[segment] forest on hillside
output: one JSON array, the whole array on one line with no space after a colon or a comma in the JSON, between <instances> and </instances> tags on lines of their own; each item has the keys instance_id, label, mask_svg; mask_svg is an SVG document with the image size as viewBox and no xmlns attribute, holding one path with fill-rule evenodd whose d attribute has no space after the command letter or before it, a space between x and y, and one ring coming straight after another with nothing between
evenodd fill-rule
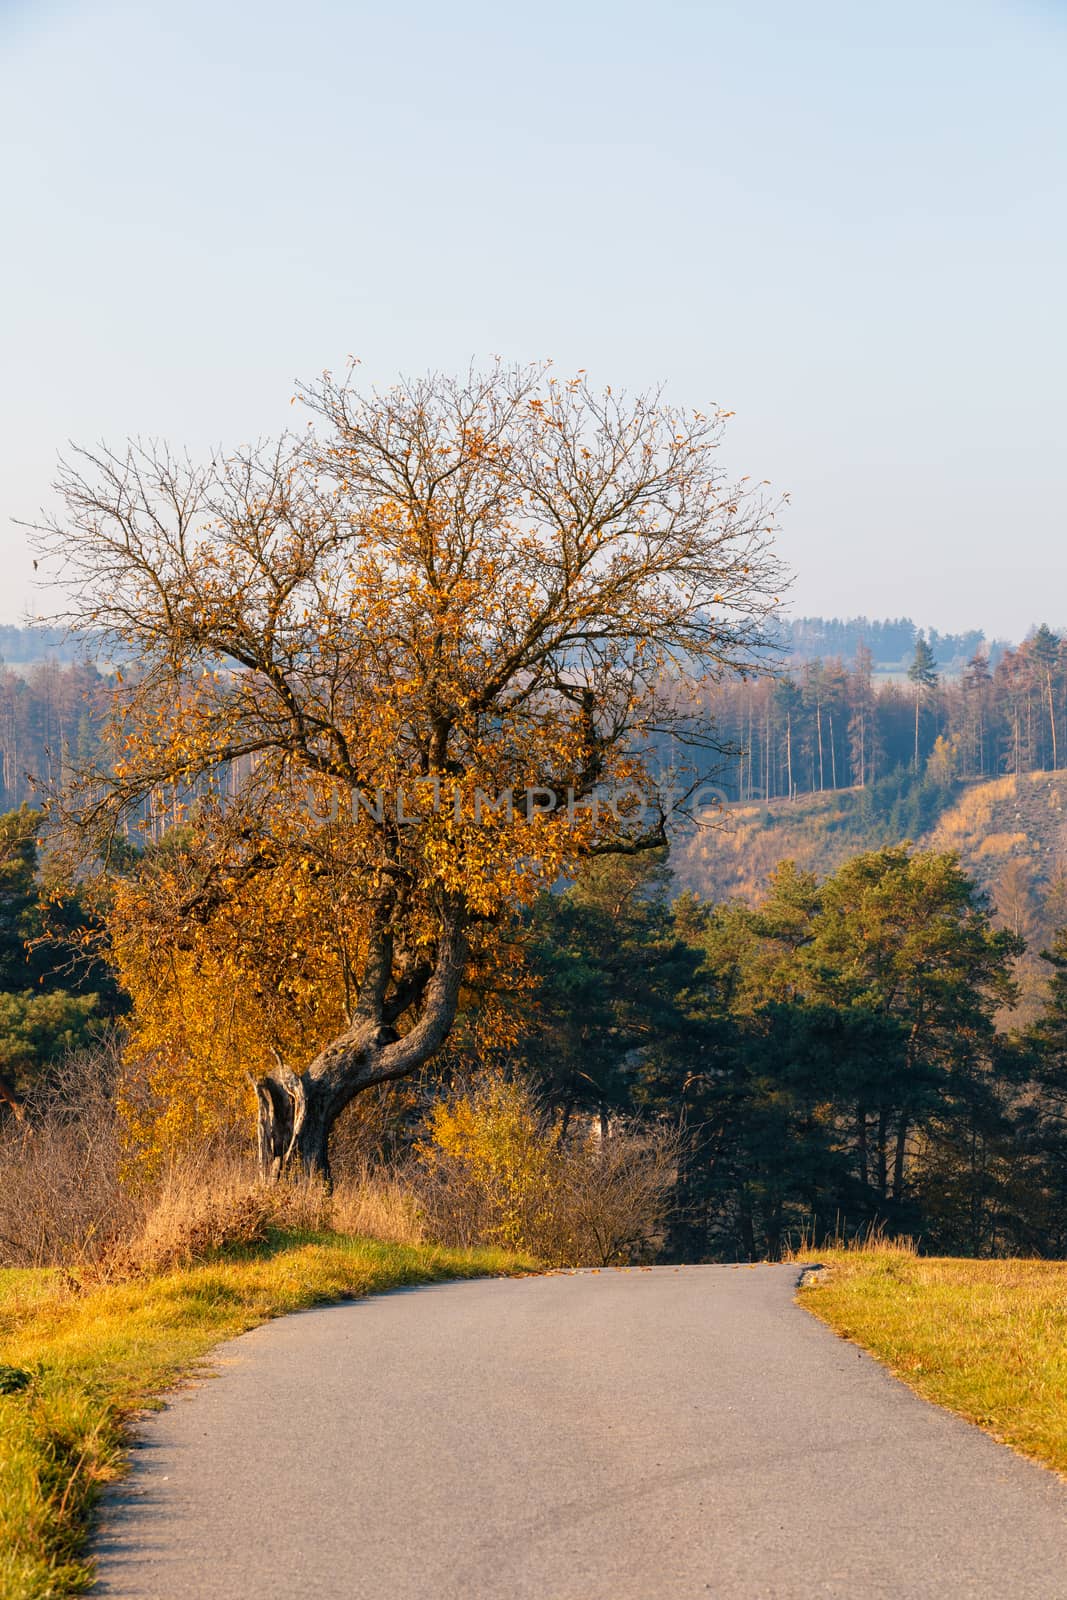
<instances>
[{"instance_id":1,"label":"forest on hillside","mask_svg":"<svg viewBox=\"0 0 1067 1600\"><path fill-rule=\"evenodd\" d=\"M778 624L777 637L784 654L795 661L826 659L852 660L861 649L869 650L875 672L905 672L913 657L918 636L923 632L939 670L956 676L974 655L985 650L993 666L1007 646L1003 641L988 642L980 629L972 629L959 633L943 632L933 628L921 630L911 618L873 619L862 616L847 618L790 617Z\"/></svg>"},{"instance_id":2,"label":"forest on hillside","mask_svg":"<svg viewBox=\"0 0 1067 1600\"><path fill-rule=\"evenodd\" d=\"M1017 648L1004 650L993 667L983 649L972 656L959 678L943 677L925 636L917 639L904 682L876 683L870 649L861 645L853 660L815 658L772 674L723 680L706 694L705 713L731 751L715 777L729 799L743 802L867 785L901 768L928 773L939 782L1060 769L1067 761L1067 642L1044 624Z\"/></svg>"},{"instance_id":3,"label":"forest on hillside","mask_svg":"<svg viewBox=\"0 0 1067 1600\"><path fill-rule=\"evenodd\" d=\"M48 660L35 663L22 673L0 666L0 808L13 809L38 797L44 788L61 783L75 764L93 760L99 749L102 724L114 682L89 663Z\"/></svg>"},{"instance_id":4,"label":"forest on hillside","mask_svg":"<svg viewBox=\"0 0 1067 1600\"><path fill-rule=\"evenodd\" d=\"M938 783L1067 767L1067 642L1044 624L1017 648L985 649L981 634L923 636L907 621L881 624L800 619L782 636L783 658L763 675L727 678L705 691L702 711L726 753L710 772L729 800L745 802L866 786L902 768L927 774ZM51 654L18 672L0 665L0 806L13 807L33 799L37 785L61 780L64 773L97 753L100 725L116 681L112 672L90 662L59 659ZM803 655L812 643L849 642L867 633L888 650L907 642L906 681L878 682L873 648L861 641L852 654ZM36 630L7 629L19 638L12 661L32 661ZM976 645L959 676L946 675L942 664L959 645ZM693 757L664 744L664 761Z\"/></svg>"}]
</instances>

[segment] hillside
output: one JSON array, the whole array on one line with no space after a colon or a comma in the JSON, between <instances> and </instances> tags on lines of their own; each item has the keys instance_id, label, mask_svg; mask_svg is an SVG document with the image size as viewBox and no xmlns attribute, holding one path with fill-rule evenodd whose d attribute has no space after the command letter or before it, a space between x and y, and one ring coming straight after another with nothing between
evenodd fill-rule
<instances>
[{"instance_id":1,"label":"hillside","mask_svg":"<svg viewBox=\"0 0 1067 1600\"><path fill-rule=\"evenodd\" d=\"M823 876L852 854L910 838L923 847L957 851L963 863L994 901L999 921L1027 939L1028 953L1021 974L1027 1003L1048 970L1038 957L1054 929L1067 923L1067 772L1031 772L989 781L942 786L897 775L865 789L854 788L754 804L728 806L717 824L694 831L676 844L671 858L679 886L710 899L742 898L753 904L764 892L770 872L784 858Z\"/></svg>"},{"instance_id":2,"label":"hillside","mask_svg":"<svg viewBox=\"0 0 1067 1600\"><path fill-rule=\"evenodd\" d=\"M728 804L721 814L705 826L694 828L673 845L671 862L680 886L715 901L740 898L754 904L765 892L769 874L780 860L789 859L821 876L831 872L852 854L909 838L919 840L941 821L962 788L917 781L904 771L869 786L832 789L754 803Z\"/></svg>"}]
</instances>

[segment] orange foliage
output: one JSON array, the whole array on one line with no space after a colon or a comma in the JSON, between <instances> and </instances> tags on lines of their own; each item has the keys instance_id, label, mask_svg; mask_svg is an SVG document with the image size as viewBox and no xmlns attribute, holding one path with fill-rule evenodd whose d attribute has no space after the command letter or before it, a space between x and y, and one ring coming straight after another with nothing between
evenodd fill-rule
<instances>
[{"instance_id":1,"label":"orange foliage","mask_svg":"<svg viewBox=\"0 0 1067 1600\"><path fill-rule=\"evenodd\" d=\"M665 816L651 756L672 728L694 733L686 682L750 664L780 578L760 489L729 484L714 458L724 420L555 380L545 369L496 368L458 382L436 376L365 397L327 375L304 395L326 429L195 467L158 448L89 456L89 475L68 469L60 485L70 514L48 534L82 600L76 621L116 639L138 668L115 692L109 764L83 774L62 808L89 850L106 852L118 829L138 825L153 848L115 880L108 918L121 973L134 999L133 1052L146 1066L153 1139L171 1143L229 1120L251 1081L280 1072L260 1101L277 1161L288 1161L300 1128L329 1122L355 1090L414 1072L449 1037L470 965L486 967L507 917L590 852L662 843ZM593 810L591 800L625 791L629 801Z\"/></svg>"}]
</instances>

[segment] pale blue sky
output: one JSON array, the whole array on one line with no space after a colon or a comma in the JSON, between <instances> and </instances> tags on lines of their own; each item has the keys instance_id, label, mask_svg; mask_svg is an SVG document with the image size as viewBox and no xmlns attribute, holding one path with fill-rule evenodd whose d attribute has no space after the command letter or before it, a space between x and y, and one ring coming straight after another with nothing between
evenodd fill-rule
<instances>
[{"instance_id":1,"label":"pale blue sky","mask_svg":"<svg viewBox=\"0 0 1067 1600\"><path fill-rule=\"evenodd\" d=\"M801 612L911 614L922 623L1017 636L1037 617L1067 625L1064 285L1067 281L1067 3L1063 0L897 0L893 5L755 0L426 4L256 1L0 0L0 115L5 161L0 416L0 620L15 620L31 598L29 553L9 518L34 514L61 444L154 432L195 447L286 427L293 382L358 353L369 380L491 356L542 357L628 388L663 378L674 401L733 408L727 462L791 492L782 549L799 574L792 601Z\"/></svg>"}]
</instances>

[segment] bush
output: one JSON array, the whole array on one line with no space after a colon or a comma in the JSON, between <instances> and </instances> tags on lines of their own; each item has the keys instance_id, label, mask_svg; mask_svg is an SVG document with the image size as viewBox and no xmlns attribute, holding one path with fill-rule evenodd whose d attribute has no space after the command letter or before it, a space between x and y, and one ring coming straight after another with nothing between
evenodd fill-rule
<instances>
[{"instance_id":1,"label":"bush","mask_svg":"<svg viewBox=\"0 0 1067 1600\"><path fill-rule=\"evenodd\" d=\"M443 1242L463 1246L495 1243L557 1265L604 1265L646 1258L658 1245L676 1175L677 1151L675 1135L619 1122L604 1139L587 1126L564 1133L547 1118L527 1085L494 1075L436 1105L430 1114L428 1136L417 1145L418 1163L414 1178L429 1234Z\"/></svg>"},{"instance_id":2,"label":"bush","mask_svg":"<svg viewBox=\"0 0 1067 1600\"><path fill-rule=\"evenodd\" d=\"M334 1231L398 1244L497 1245L558 1265L602 1265L648 1258L658 1245L676 1175L677 1149L673 1135L620 1122L603 1138L587 1123L565 1134L544 1114L528 1086L495 1075L434 1105L413 1154L396 1155L389 1166L381 1161L382 1110L372 1106L349 1141L333 1193L316 1182L287 1182L272 1188L260 1183L251 1155L219 1145L146 1166L129 1147L128 1127L115 1105L122 1064L117 1047L74 1056L27 1106L26 1121L0 1124L0 1266L63 1266L87 1279L119 1279L167 1272L232 1249L264 1242L273 1230L310 1234Z\"/></svg>"},{"instance_id":3,"label":"bush","mask_svg":"<svg viewBox=\"0 0 1067 1600\"><path fill-rule=\"evenodd\" d=\"M22 1122L9 1117L0 1126L0 1266L77 1265L101 1260L117 1239L135 1227L143 1215L143 1198L120 1180L125 1155L113 1099L119 1063L117 1048L110 1046L70 1057L28 1100Z\"/></svg>"}]
</instances>

